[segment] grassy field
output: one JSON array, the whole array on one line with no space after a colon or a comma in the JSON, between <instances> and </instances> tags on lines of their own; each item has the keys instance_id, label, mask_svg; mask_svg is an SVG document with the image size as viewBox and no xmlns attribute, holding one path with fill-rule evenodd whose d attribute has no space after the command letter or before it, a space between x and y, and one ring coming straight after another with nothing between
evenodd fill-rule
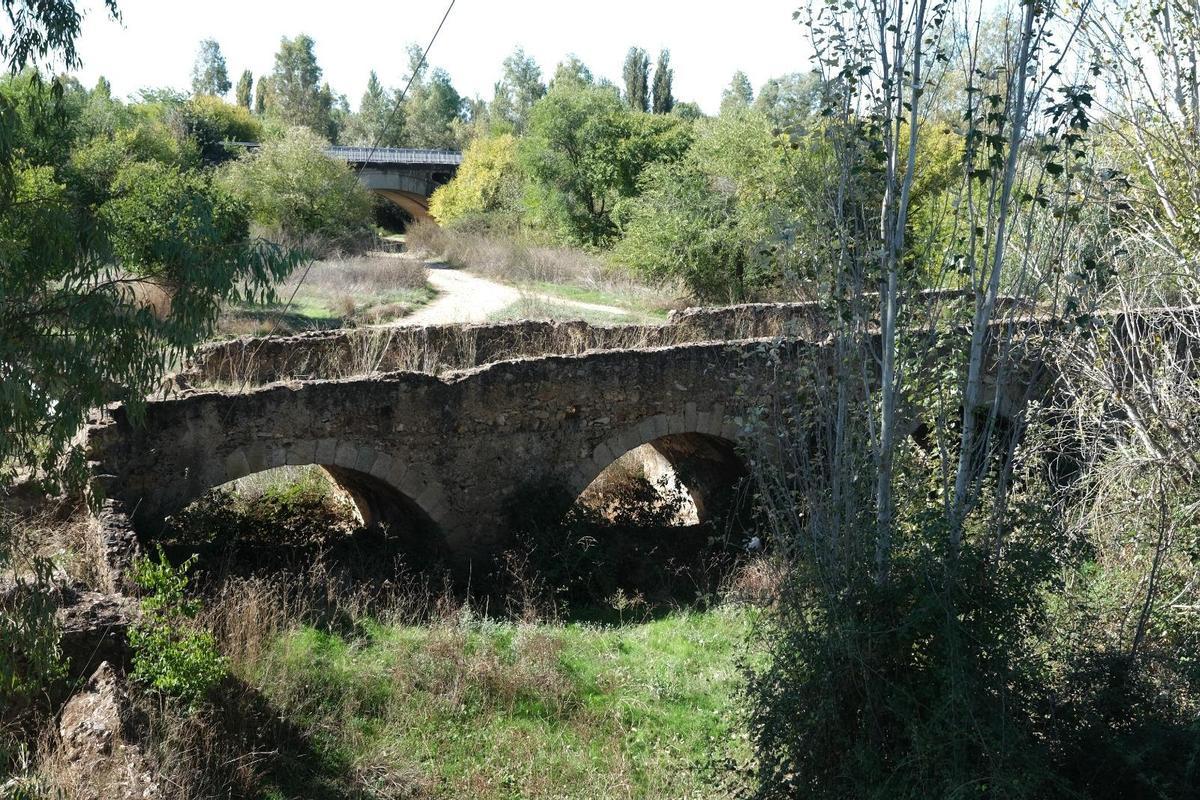
<instances>
[{"instance_id":1,"label":"grassy field","mask_svg":"<svg viewBox=\"0 0 1200 800\"><path fill-rule=\"evenodd\" d=\"M362 623L353 639L301 627L284 632L257 660L243 664L244 676L309 734L319 761L311 774L295 775L307 797L552 798L721 797L729 795L727 763L745 759L748 745L740 732L735 697L744 680L738 668L756 612L745 606L727 605L703 612L677 611L659 619L620 626L500 622L464 615L422 626ZM297 797L302 788L285 779L268 792L269 798Z\"/></svg>"},{"instance_id":2,"label":"grassy field","mask_svg":"<svg viewBox=\"0 0 1200 800\"><path fill-rule=\"evenodd\" d=\"M419 261L382 254L371 254L362 256L332 258L314 262L306 272L303 266L276 290L280 302L268 305L235 305L226 310L218 324L217 336L262 335L273 331L284 334L316 329L344 327L350 325L383 323L402 317L432 300L437 293L427 283L427 271Z\"/></svg>"}]
</instances>

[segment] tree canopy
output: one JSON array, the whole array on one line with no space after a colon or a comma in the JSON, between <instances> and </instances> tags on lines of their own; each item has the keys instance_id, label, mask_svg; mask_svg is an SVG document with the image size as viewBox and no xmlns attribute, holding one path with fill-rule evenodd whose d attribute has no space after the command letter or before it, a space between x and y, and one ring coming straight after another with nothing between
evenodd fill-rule
<instances>
[{"instance_id":1,"label":"tree canopy","mask_svg":"<svg viewBox=\"0 0 1200 800\"><path fill-rule=\"evenodd\" d=\"M305 34L301 34L293 39L282 37L264 97L264 109L286 125L301 125L326 138L333 135L333 123L331 115L333 98L329 93L322 91L322 70L317 62L314 39Z\"/></svg>"},{"instance_id":2,"label":"tree canopy","mask_svg":"<svg viewBox=\"0 0 1200 800\"><path fill-rule=\"evenodd\" d=\"M192 72L192 90L195 95L210 95L220 97L225 95L231 87L226 62L219 45L214 39L206 39L201 41Z\"/></svg>"},{"instance_id":3,"label":"tree canopy","mask_svg":"<svg viewBox=\"0 0 1200 800\"><path fill-rule=\"evenodd\" d=\"M649 68L649 58L645 51L636 47L631 47L627 54L624 64L623 75L625 90L625 100L631 110L645 112L650 111Z\"/></svg>"}]
</instances>

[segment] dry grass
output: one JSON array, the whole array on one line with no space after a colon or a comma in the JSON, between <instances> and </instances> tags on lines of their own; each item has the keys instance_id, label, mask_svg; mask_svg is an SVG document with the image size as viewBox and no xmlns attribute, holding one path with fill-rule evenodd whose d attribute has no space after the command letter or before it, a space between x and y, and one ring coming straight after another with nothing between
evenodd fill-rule
<instances>
[{"instance_id":1,"label":"dry grass","mask_svg":"<svg viewBox=\"0 0 1200 800\"><path fill-rule=\"evenodd\" d=\"M332 296L348 296L356 298L377 297L402 289L421 289L427 284L427 270L422 262L395 254L369 253L364 255L334 257L312 263L303 286L310 291L315 291ZM303 274L303 270L299 270L279 288L281 293L289 293Z\"/></svg>"},{"instance_id":2,"label":"dry grass","mask_svg":"<svg viewBox=\"0 0 1200 800\"><path fill-rule=\"evenodd\" d=\"M546 246L526 242L510 235L492 234L488 235L444 229L426 221L411 225L406 234L407 245L414 254L443 259L449 264L497 281L524 286L536 286L539 290L553 292L555 287L565 287L564 297L652 312L668 310L679 306L684 293L679 286L651 286L638 281L624 269L610 265L597 256L575 248Z\"/></svg>"},{"instance_id":3,"label":"dry grass","mask_svg":"<svg viewBox=\"0 0 1200 800\"><path fill-rule=\"evenodd\" d=\"M261 306L234 306L225 310L217 326L217 336L261 336L269 334L285 335L306 330L382 323L402 317L436 296L427 281L428 273L425 264L410 258L384 252L352 256L332 256L296 270L288 279L276 287L277 303Z\"/></svg>"}]
</instances>

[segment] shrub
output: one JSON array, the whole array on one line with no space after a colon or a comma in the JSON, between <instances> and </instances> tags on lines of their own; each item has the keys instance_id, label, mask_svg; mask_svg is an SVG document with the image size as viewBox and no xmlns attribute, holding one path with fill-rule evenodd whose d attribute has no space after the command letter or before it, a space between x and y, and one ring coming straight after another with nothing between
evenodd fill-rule
<instances>
[{"instance_id":1,"label":"shrub","mask_svg":"<svg viewBox=\"0 0 1200 800\"><path fill-rule=\"evenodd\" d=\"M259 142L263 135L262 124L244 107L228 103L212 95L202 95L193 98L181 107L172 112L171 121L179 137L194 141L201 158L207 163L213 164L222 162L231 157L225 142Z\"/></svg>"},{"instance_id":2,"label":"shrub","mask_svg":"<svg viewBox=\"0 0 1200 800\"><path fill-rule=\"evenodd\" d=\"M430 201L430 212L441 224L452 224L466 217L502 212L512 215L519 209L522 190L522 179L517 160L517 144L512 134L474 140L463 153L463 161L453 180L435 191Z\"/></svg>"},{"instance_id":3,"label":"shrub","mask_svg":"<svg viewBox=\"0 0 1200 800\"><path fill-rule=\"evenodd\" d=\"M22 558L18 552L22 544L16 527L5 517L0 517L0 578L6 585L0 587L0 678L0 776L23 751L21 736L36 718L34 699L45 694L47 688L62 675L63 667L59 645L60 633L55 614L56 605L52 591L52 564L42 557Z\"/></svg>"},{"instance_id":4,"label":"shrub","mask_svg":"<svg viewBox=\"0 0 1200 800\"><path fill-rule=\"evenodd\" d=\"M281 139L265 142L257 151L246 154L222 168L221 182L237 197L248 204L255 222L292 242L301 242L315 238L329 242L345 242L368 233L373 220L373 202L368 190L363 187L349 166L324 154L326 142L306 128L295 127L288 130Z\"/></svg>"},{"instance_id":5,"label":"shrub","mask_svg":"<svg viewBox=\"0 0 1200 800\"><path fill-rule=\"evenodd\" d=\"M206 698L214 687L227 676L227 661L219 655L212 634L199 628L195 620L201 609L199 600L187 598L188 571L195 562L195 555L176 569L159 549L157 562L145 557L135 564L134 581L148 593L141 602L143 617L130 629L129 638L133 652L134 678L157 690L194 706Z\"/></svg>"}]
</instances>

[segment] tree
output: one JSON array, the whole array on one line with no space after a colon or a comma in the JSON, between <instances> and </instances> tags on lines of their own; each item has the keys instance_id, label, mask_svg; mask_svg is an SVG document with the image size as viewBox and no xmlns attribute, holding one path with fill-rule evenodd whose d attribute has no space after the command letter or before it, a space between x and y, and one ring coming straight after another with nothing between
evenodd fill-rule
<instances>
[{"instance_id":1,"label":"tree","mask_svg":"<svg viewBox=\"0 0 1200 800\"><path fill-rule=\"evenodd\" d=\"M623 71L626 103L632 110L646 112L650 109L649 74L649 58L645 51L636 47L631 47L626 56Z\"/></svg>"},{"instance_id":2,"label":"tree","mask_svg":"<svg viewBox=\"0 0 1200 800\"><path fill-rule=\"evenodd\" d=\"M705 116L698 103L687 101L675 103L671 113L691 122L702 118Z\"/></svg>"},{"instance_id":3,"label":"tree","mask_svg":"<svg viewBox=\"0 0 1200 800\"><path fill-rule=\"evenodd\" d=\"M226 94L232 86L228 77L226 62L217 42L212 39L201 40L199 49L192 71L192 90L195 95L211 95L220 97Z\"/></svg>"},{"instance_id":4,"label":"tree","mask_svg":"<svg viewBox=\"0 0 1200 800\"><path fill-rule=\"evenodd\" d=\"M817 73L792 73L768 80L763 86L753 104L755 109L767 115L777 129L790 130L802 125L820 112L822 99L822 83Z\"/></svg>"},{"instance_id":5,"label":"tree","mask_svg":"<svg viewBox=\"0 0 1200 800\"><path fill-rule=\"evenodd\" d=\"M519 135L525 131L529 113L533 106L546 92L546 87L541 78L541 69L534 60L526 55L519 47L503 61L503 75L501 81L496 84L494 99L491 106L489 120L493 125L502 120L509 123L513 131Z\"/></svg>"},{"instance_id":6,"label":"tree","mask_svg":"<svg viewBox=\"0 0 1200 800\"><path fill-rule=\"evenodd\" d=\"M349 118L342 136L347 143L369 146L397 147L403 144L405 115L403 107L396 108L397 102L379 80L376 73L373 69L369 74L367 86L360 100L358 111Z\"/></svg>"},{"instance_id":7,"label":"tree","mask_svg":"<svg viewBox=\"0 0 1200 800\"><path fill-rule=\"evenodd\" d=\"M450 77L445 70L439 68L433 70L427 80L413 86L405 110L404 142L407 146L452 149L458 145L459 126L463 120L463 100L453 86Z\"/></svg>"},{"instance_id":8,"label":"tree","mask_svg":"<svg viewBox=\"0 0 1200 800\"><path fill-rule=\"evenodd\" d=\"M236 104L250 111L252 104L252 94L253 76L251 70L248 69L243 71L238 81L236 89Z\"/></svg>"},{"instance_id":9,"label":"tree","mask_svg":"<svg viewBox=\"0 0 1200 800\"><path fill-rule=\"evenodd\" d=\"M1097 270L1075 266L1093 257L1096 242L1081 237L1079 198L1101 191L1086 160L1091 88L1058 81L1062 60L1080 57L1069 44L1081 29L1080 6L1057 2L1012 4L1002 69L984 71L975 59L981 19L926 0L909 5L852 0L841 5L815 4L806 13L824 93L819 135L830 149L825 199L830 257L820 274L824 353L811 353L789 378L805 401L765 415L759 476L775 538L791 565L771 666L752 679L753 731L761 797L956 796L982 782L995 797L1095 795L1098 762L1061 769L1063 749L1090 750L1096 728L1082 721L1096 711L1065 697L1086 685L1129 686L1123 665L1109 671L1096 651L1077 651L1076 675L1056 686L1063 664L1042 657L1049 642L1063 642L1047 623L1067 562L1082 563L1064 518L1040 513L1055 503L1053 489L1020 483L1045 471L1044 455L1025 461L1020 433L1032 409L1018 395L1005 413L985 389L989 369L1015 370L1014 356L1040 361L1039 342L1013 317L1066 311L1075 325L1089 310L1072 304ZM944 46L960 44L968 86L950 143L955 167L940 199L941 211L917 237L914 228L926 153L937 163L942 148L925 144L941 134L930 107L931 73L948 59ZM727 115L750 100L745 81L735 81L721 110ZM928 448L906 436L916 418L929 421ZM1072 721L1053 731L1041 723L1048 708ZM1004 309L1001 288L1019 292L1018 309ZM929 294L930 287L965 288L965 295Z\"/></svg>"},{"instance_id":10,"label":"tree","mask_svg":"<svg viewBox=\"0 0 1200 800\"><path fill-rule=\"evenodd\" d=\"M570 83L578 85L591 85L595 82L593 75L588 67L576 56L572 54L567 59L556 66L555 73L550 83L550 89L562 83Z\"/></svg>"},{"instance_id":11,"label":"tree","mask_svg":"<svg viewBox=\"0 0 1200 800\"><path fill-rule=\"evenodd\" d=\"M675 104L675 100L672 93L673 71L669 64L670 55L668 50L664 49L660 51L654 72L653 87L653 112L657 114L666 114L671 112Z\"/></svg>"},{"instance_id":12,"label":"tree","mask_svg":"<svg viewBox=\"0 0 1200 800\"><path fill-rule=\"evenodd\" d=\"M223 162L231 157L231 151L226 142L259 142L262 137L262 123L241 105L230 104L212 95L199 95L178 109L174 109L169 116L169 121L179 137L190 140L196 146L200 160L209 165Z\"/></svg>"},{"instance_id":13,"label":"tree","mask_svg":"<svg viewBox=\"0 0 1200 800\"><path fill-rule=\"evenodd\" d=\"M451 224L462 219L485 214L506 214L514 217L520 212L523 182L517 155L517 139L511 134L503 134L493 137L476 139L468 145L463 154L463 160L453 180L435 191L430 201L430 212L441 224Z\"/></svg>"},{"instance_id":14,"label":"tree","mask_svg":"<svg viewBox=\"0 0 1200 800\"><path fill-rule=\"evenodd\" d=\"M727 111L749 107L753 100L753 90L748 76L743 72L739 70L734 75L728 87L723 91L720 110L723 115Z\"/></svg>"},{"instance_id":15,"label":"tree","mask_svg":"<svg viewBox=\"0 0 1200 800\"><path fill-rule=\"evenodd\" d=\"M277 251L249 242L246 208L200 174L169 163L135 161L118 167L98 206L82 205L56 177L56 167L24 165L15 173L14 202L0 205L0 238L6 249L6 267L0 274L0 356L7 369L0 383L0 428L0 465L7 478L18 464L55 474L87 410L120 398L135 408L157 383L167 366L208 335L225 300L235 297L261 297L295 265ZM157 295L170 300L153 306L144 298Z\"/></svg>"},{"instance_id":16,"label":"tree","mask_svg":"<svg viewBox=\"0 0 1200 800\"><path fill-rule=\"evenodd\" d=\"M294 125L281 139L264 142L256 151L249 152L222 168L220 183L249 208L254 221L295 242L311 241L314 237L325 242L359 235L368 229L372 218L372 199L353 171L345 162L331 158L324 153L327 142L307 128Z\"/></svg>"},{"instance_id":17,"label":"tree","mask_svg":"<svg viewBox=\"0 0 1200 800\"><path fill-rule=\"evenodd\" d=\"M266 113L266 99L268 94L269 80L266 76L260 76L255 86L254 99L254 106L253 110L255 114L262 115Z\"/></svg>"},{"instance_id":18,"label":"tree","mask_svg":"<svg viewBox=\"0 0 1200 800\"><path fill-rule=\"evenodd\" d=\"M612 215L619 200L636 195L641 172L649 162L676 159L686 149L691 133L686 123L672 115L654 116L631 113L624 105L615 87L590 86L561 81L534 107L528 132L520 146L522 168L531 179L530 213L534 222L552 229L568 241L595 246L608 244L618 232Z\"/></svg>"},{"instance_id":19,"label":"tree","mask_svg":"<svg viewBox=\"0 0 1200 800\"><path fill-rule=\"evenodd\" d=\"M322 71L316 60L314 39L302 33L294 39L282 38L268 86L265 105L268 112L287 125L303 125L319 135L327 138L332 136L331 98L322 93Z\"/></svg>"},{"instance_id":20,"label":"tree","mask_svg":"<svg viewBox=\"0 0 1200 800\"><path fill-rule=\"evenodd\" d=\"M765 116L748 112L721 116L698 127L696 139L679 161L650 165L642 179L642 192L623 209L623 237L614 250L614 259L656 281L681 281L699 300L721 302L742 301L766 289L778 289L786 280L787 265L779 256L801 210L800 191L803 164L799 152L781 144Z\"/></svg>"}]
</instances>

